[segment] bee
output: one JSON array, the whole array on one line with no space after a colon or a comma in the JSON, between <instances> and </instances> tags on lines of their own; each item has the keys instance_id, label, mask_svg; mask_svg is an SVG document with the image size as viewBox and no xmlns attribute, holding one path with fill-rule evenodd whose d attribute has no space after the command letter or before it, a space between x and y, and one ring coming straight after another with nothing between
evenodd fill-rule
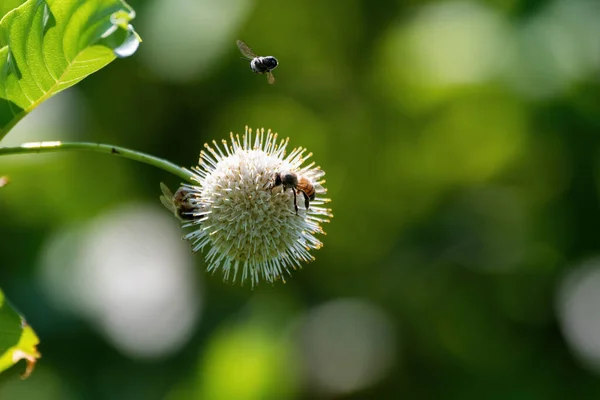
<instances>
[{"instance_id":1,"label":"bee","mask_svg":"<svg viewBox=\"0 0 600 400\"><path fill-rule=\"evenodd\" d=\"M275 84L275 79L271 71L278 66L278 61L275 57L271 56L257 56L251 49L247 44L240 40L237 40L237 45L240 51L244 57L250 60L250 68L256 73L263 74L267 74L268 84Z\"/></svg>"},{"instance_id":2,"label":"bee","mask_svg":"<svg viewBox=\"0 0 600 400\"><path fill-rule=\"evenodd\" d=\"M302 193L305 201L305 206L308 211L310 202L315 199L316 192L313 184L307 177L299 176L295 173L288 171L283 171L281 172L274 173L272 179L267 184L267 189L271 190L276 187L282 185L284 193L289 188L291 188L294 195L294 207L297 216L298 214L298 209L296 195Z\"/></svg>"},{"instance_id":3,"label":"bee","mask_svg":"<svg viewBox=\"0 0 600 400\"><path fill-rule=\"evenodd\" d=\"M182 186L173 194L165 184L161 182L160 184L163 195L160 196L161 203L170 211L181 220L193 220L194 218L193 212L196 207L190 200L192 194L190 190Z\"/></svg>"}]
</instances>

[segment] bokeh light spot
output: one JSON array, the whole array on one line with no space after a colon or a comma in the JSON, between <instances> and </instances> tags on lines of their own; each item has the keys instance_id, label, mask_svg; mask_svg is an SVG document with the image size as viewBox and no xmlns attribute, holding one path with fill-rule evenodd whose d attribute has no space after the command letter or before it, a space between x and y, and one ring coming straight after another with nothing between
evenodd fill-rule
<instances>
[{"instance_id":1,"label":"bokeh light spot","mask_svg":"<svg viewBox=\"0 0 600 400\"><path fill-rule=\"evenodd\" d=\"M581 362L600 374L600 314L597 310L600 310L600 259L596 258L587 261L569 273L563 280L560 286L557 298L557 310L563 333L569 345Z\"/></svg>"},{"instance_id":2,"label":"bokeh light spot","mask_svg":"<svg viewBox=\"0 0 600 400\"><path fill-rule=\"evenodd\" d=\"M182 83L199 79L214 63L217 59L228 52L236 51L234 33L251 8L252 0L154 0L146 7L146 12L141 14L144 36L144 44L140 49L140 53L146 65L163 80Z\"/></svg>"},{"instance_id":3,"label":"bokeh light spot","mask_svg":"<svg viewBox=\"0 0 600 400\"><path fill-rule=\"evenodd\" d=\"M125 206L102 215L84 227L64 231L50 239L42 255L41 282L51 300L64 310L70 311L88 320L100 330L116 347L129 356L146 358L164 356L178 350L188 339L199 316L200 306L191 256L181 240L177 225L161 208L135 204Z\"/></svg>"},{"instance_id":4,"label":"bokeh light spot","mask_svg":"<svg viewBox=\"0 0 600 400\"><path fill-rule=\"evenodd\" d=\"M305 373L308 379L318 390L333 394L341 394L353 392L364 388L381 379L395 362L396 352L396 341L395 332L388 316L378 307L363 300L355 299L342 299L327 303L311 311L301 324L299 341L301 353L305 360Z\"/></svg>"}]
</instances>

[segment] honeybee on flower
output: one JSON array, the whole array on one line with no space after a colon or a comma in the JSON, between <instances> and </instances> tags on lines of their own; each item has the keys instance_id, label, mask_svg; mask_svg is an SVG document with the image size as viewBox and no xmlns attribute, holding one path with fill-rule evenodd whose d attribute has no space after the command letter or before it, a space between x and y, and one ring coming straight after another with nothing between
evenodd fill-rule
<instances>
[{"instance_id":1,"label":"honeybee on flower","mask_svg":"<svg viewBox=\"0 0 600 400\"><path fill-rule=\"evenodd\" d=\"M225 280L250 281L253 286L261 281L274 282L280 279L285 281L285 275L314 259L310 252L322 247L322 243L316 236L324 233L321 224L329 221L332 211L324 206L331 200L324 197L326 190L322 178L325 174L314 162L304 165L312 155L302 147L296 148L286 155L289 139L279 140L277 134L261 129L254 134L247 126L243 136L230 134L230 142L223 140L220 146L214 141L201 152L199 165L193 168L195 185L186 185L187 194L197 205L183 222L183 226L194 229L183 238L191 242L193 251L197 252L207 248L206 259L208 271L215 272L221 268ZM293 174L303 180L303 185L310 185L310 193L307 186L299 186L297 182L287 181L278 185L273 181L282 174ZM295 207L296 195L305 196L305 207Z\"/></svg>"}]
</instances>

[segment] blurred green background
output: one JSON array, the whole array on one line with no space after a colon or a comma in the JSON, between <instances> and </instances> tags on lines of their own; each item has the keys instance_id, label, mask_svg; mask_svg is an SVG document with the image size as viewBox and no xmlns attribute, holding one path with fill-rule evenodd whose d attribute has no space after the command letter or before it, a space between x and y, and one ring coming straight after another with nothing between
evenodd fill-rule
<instances>
[{"instance_id":1,"label":"blurred green background","mask_svg":"<svg viewBox=\"0 0 600 400\"><path fill-rule=\"evenodd\" d=\"M204 142L227 138L230 131L242 133L245 125L269 128L314 153L314 159L325 171L334 217L315 260L283 284L242 287L223 283L220 275L205 274L202 256L191 254L176 220L159 204L159 181L175 188L179 180L151 167L103 155L81 153L0 157L0 175L10 175L11 184L0 190L0 282L4 291L40 335L42 357L31 379L20 381L21 364L0 378L0 400L151 399L551 399L600 397L600 173L600 2L595 0L413 1L142 0L129 2L138 11L134 25L144 40L134 57L117 61L39 107L5 138L3 146L41 140L70 140L106 142L154 154L186 166L194 165ZM275 55L280 62L274 87L250 71L234 44L242 38L260 55Z\"/></svg>"}]
</instances>

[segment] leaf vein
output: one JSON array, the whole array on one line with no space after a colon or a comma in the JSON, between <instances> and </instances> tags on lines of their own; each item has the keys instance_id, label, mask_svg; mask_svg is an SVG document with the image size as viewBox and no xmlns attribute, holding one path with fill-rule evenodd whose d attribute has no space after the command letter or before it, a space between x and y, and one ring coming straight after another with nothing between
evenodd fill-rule
<instances>
[{"instance_id":1,"label":"leaf vein","mask_svg":"<svg viewBox=\"0 0 600 400\"><path fill-rule=\"evenodd\" d=\"M45 28L43 25L42 28L40 32L40 51L42 58L44 66L50 76L55 82L56 84L57 79L54 75L53 73L48 66L48 64L46 56L46 52L44 52L44 46L46 38L45 33L44 35ZM46 0L45 3L44 15L46 11L51 14L50 6L48 4Z\"/></svg>"},{"instance_id":2,"label":"leaf vein","mask_svg":"<svg viewBox=\"0 0 600 400\"><path fill-rule=\"evenodd\" d=\"M28 51L30 40L33 35L27 35L23 47L23 52L24 66L27 70L33 81L38 88L42 93L44 92L43 88L38 84L36 77L32 72L32 70L29 65L28 58ZM35 18L35 11L29 19L28 26L28 33L32 30Z\"/></svg>"},{"instance_id":3,"label":"leaf vein","mask_svg":"<svg viewBox=\"0 0 600 400\"><path fill-rule=\"evenodd\" d=\"M18 66L16 64L16 60L15 60L11 62L10 60L15 58L14 57L14 56L11 57L12 52L9 45L9 66L14 65L13 72L16 76L16 81L19 87L21 92L26 99L31 103L35 102L31 99L30 99L26 92L23 90L23 86L20 79L19 78L15 69L18 69Z\"/></svg>"},{"instance_id":4,"label":"leaf vein","mask_svg":"<svg viewBox=\"0 0 600 400\"><path fill-rule=\"evenodd\" d=\"M66 53L66 47L65 42L67 39L67 29L72 20L72 19L78 8L78 6L76 6L69 14L65 22L63 32L63 36L61 44L62 44L61 49L62 47L63 56L67 64L70 64L72 60L69 60Z\"/></svg>"},{"instance_id":5,"label":"leaf vein","mask_svg":"<svg viewBox=\"0 0 600 400\"><path fill-rule=\"evenodd\" d=\"M88 63L92 63L98 61L100 61L106 57L98 57L98 58L87 60L74 60L72 64L74 65L78 63L83 64Z\"/></svg>"}]
</instances>

